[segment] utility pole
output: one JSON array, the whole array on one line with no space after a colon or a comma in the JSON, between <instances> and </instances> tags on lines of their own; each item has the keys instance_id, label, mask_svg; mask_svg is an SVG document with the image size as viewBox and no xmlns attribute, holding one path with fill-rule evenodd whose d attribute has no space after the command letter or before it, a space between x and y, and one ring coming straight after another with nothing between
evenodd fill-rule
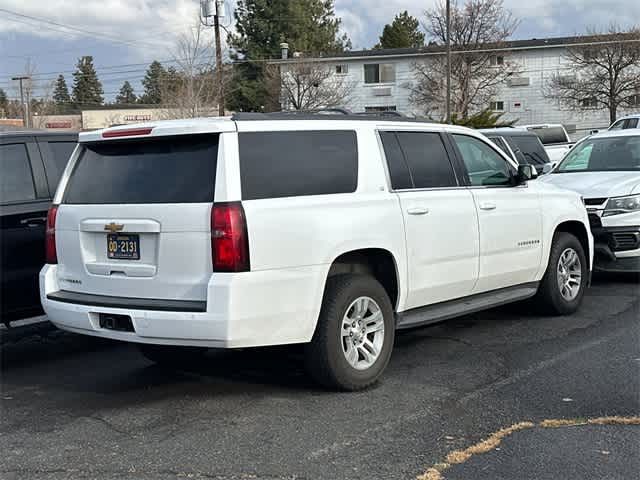
<instances>
[{"instance_id":1,"label":"utility pole","mask_svg":"<svg viewBox=\"0 0 640 480\"><path fill-rule=\"evenodd\" d=\"M220 35L220 18L225 15L222 11L224 0L201 0L201 23L205 26L209 27L214 26L216 66L216 75L215 75L218 93L218 116L225 116L224 82L222 56L222 49ZM207 21L211 17L215 18L212 26Z\"/></svg>"},{"instance_id":2,"label":"utility pole","mask_svg":"<svg viewBox=\"0 0 640 480\"><path fill-rule=\"evenodd\" d=\"M17 76L12 78L13 81L19 81L20 94L22 110L23 121L23 125L26 129L30 127L29 115L28 114L29 110L29 106L24 102L23 83L24 80L30 80L31 76Z\"/></svg>"},{"instance_id":3,"label":"utility pole","mask_svg":"<svg viewBox=\"0 0 640 480\"><path fill-rule=\"evenodd\" d=\"M446 71L446 123L451 124L451 44L450 36L451 18L450 20L451 11L450 0L446 0Z\"/></svg>"},{"instance_id":4,"label":"utility pole","mask_svg":"<svg viewBox=\"0 0 640 480\"><path fill-rule=\"evenodd\" d=\"M224 85L224 81L222 67L222 52L220 34L220 21L219 2L215 0L214 34L215 33L216 75L218 90L218 116L225 116Z\"/></svg>"}]
</instances>

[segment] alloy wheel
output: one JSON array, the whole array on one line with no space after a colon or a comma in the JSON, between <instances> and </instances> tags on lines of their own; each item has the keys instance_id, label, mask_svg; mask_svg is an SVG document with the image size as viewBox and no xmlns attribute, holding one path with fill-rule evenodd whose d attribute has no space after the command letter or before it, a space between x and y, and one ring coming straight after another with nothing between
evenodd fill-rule
<instances>
[{"instance_id":1,"label":"alloy wheel","mask_svg":"<svg viewBox=\"0 0 640 480\"><path fill-rule=\"evenodd\" d=\"M342 321L341 338L342 349L348 363L356 370L365 370L371 367L380 356L384 341L384 319L382 311L378 304L370 297L363 296L354 300L347 309Z\"/></svg>"}]
</instances>

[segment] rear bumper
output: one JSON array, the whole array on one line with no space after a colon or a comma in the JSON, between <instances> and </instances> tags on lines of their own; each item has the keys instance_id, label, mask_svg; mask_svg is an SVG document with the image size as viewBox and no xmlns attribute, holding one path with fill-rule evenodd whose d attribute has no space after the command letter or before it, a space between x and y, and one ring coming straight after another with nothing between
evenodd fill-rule
<instances>
[{"instance_id":1,"label":"rear bumper","mask_svg":"<svg viewBox=\"0 0 640 480\"><path fill-rule=\"evenodd\" d=\"M147 310L177 312L206 312L206 302L202 301L182 300L171 300L149 299L118 297L80 293L61 290L47 294L47 299L58 302L91 306L96 307L122 308L138 310Z\"/></svg>"},{"instance_id":2,"label":"rear bumper","mask_svg":"<svg viewBox=\"0 0 640 480\"><path fill-rule=\"evenodd\" d=\"M50 321L59 328L77 333L123 341L154 344L234 348L309 342L312 337L319 312L328 266L315 266L291 269L213 275L208 283L206 301L130 299L65 291L61 292L57 280L57 265L46 265L40 273L40 289L41 301ZM132 319L134 333L100 328L99 314L127 315Z\"/></svg>"}]
</instances>

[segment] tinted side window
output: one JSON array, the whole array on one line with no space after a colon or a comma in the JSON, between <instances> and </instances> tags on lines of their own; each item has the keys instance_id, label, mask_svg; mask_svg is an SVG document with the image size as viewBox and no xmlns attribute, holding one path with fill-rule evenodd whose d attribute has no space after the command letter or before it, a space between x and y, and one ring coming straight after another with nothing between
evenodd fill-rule
<instances>
[{"instance_id":1,"label":"tinted side window","mask_svg":"<svg viewBox=\"0 0 640 480\"><path fill-rule=\"evenodd\" d=\"M461 154L464 163L467 169L470 180L472 186L494 186L509 185L511 182L511 177L513 169L504 158L503 158L494 150L483 142L471 136L453 134L452 137Z\"/></svg>"},{"instance_id":2,"label":"tinted side window","mask_svg":"<svg viewBox=\"0 0 640 480\"><path fill-rule=\"evenodd\" d=\"M36 199L35 189L28 155L25 143L19 144L14 144L0 145L0 203L4 203Z\"/></svg>"},{"instance_id":3,"label":"tinted side window","mask_svg":"<svg viewBox=\"0 0 640 480\"><path fill-rule=\"evenodd\" d=\"M413 132L396 132L397 138L412 176L415 188L429 188L457 186L457 182L453 168L439 133Z\"/></svg>"},{"instance_id":4,"label":"tinted side window","mask_svg":"<svg viewBox=\"0 0 640 480\"><path fill-rule=\"evenodd\" d=\"M47 142L51 152L50 156L45 156L45 163L48 185L52 195L55 191L61 175L76 145L76 142Z\"/></svg>"},{"instance_id":5,"label":"tinted side window","mask_svg":"<svg viewBox=\"0 0 640 480\"><path fill-rule=\"evenodd\" d=\"M511 156L511 154L504 138L500 137L487 137L495 144L505 153L510 156Z\"/></svg>"},{"instance_id":6,"label":"tinted side window","mask_svg":"<svg viewBox=\"0 0 640 480\"><path fill-rule=\"evenodd\" d=\"M627 129L633 129L638 127L638 122L640 121L636 118L632 118L634 119L628 119L626 124L624 128Z\"/></svg>"},{"instance_id":7,"label":"tinted side window","mask_svg":"<svg viewBox=\"0 0 640 480\"><path fill-rule=\"evenodd\" d=\"M393 189L408 189L413 188L413 182L406 162L395 133L385 131L380 133L383 146L388 167L391 183Z\"/></svg>"},{"instance_id":8,"label":"tinted side window","mask_svg":"<svg viewBox=\"0 0 640 480\"><path fill-rule=\"evenodd\" d=\"M239 149L242 196L244 200L298 196L345 193L354 192L357 187L358 157L355 131L279 131L277 132L247 132L239 134Z\"/></svg>"}]
</instances>

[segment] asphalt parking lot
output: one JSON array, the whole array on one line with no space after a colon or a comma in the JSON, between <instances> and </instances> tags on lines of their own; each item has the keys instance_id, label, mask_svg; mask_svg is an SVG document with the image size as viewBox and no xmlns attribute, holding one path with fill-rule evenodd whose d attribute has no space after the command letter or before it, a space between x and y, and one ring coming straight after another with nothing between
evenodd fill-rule
<instances>
[{"instance_id":1,"label":"asphalt parking lot","mask_svg":"<svg viewBox=\"0 0 640 480\"><path fill-rule=\"evenodd\" d=\"M142 358L132 346L94 340L57 331L33 331L21 338L3 342L1 380L0 477L5 479L168 478L261 479L388 479L437 478L434 465L445 479L640 479L640 426L627 419L640 416L640 286L634 278L597 277L580 312L572 317L544 318L531 313L528 305L509 306L398 335L392 360L381 382L373 389L355 394L321 391L305 377L298 349L267 349L211 353L206 364L168 372ZM461 463L442 464L496 432L522 422L532 422ZM571 419L570 425L543 427L545 420Z\"/></svg>"}]
</instances>

